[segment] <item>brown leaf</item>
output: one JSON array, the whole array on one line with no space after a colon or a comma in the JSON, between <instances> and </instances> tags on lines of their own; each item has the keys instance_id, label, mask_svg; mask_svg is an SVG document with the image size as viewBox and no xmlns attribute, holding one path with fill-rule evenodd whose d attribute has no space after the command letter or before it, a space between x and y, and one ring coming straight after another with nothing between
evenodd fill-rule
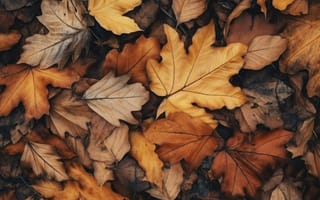
<instances>
[{"instance_id":1,"label":"brown leaf","mask_svg":"<svg viewBox=\"0 0 320 200\"><path fill-rule=\"evenodd\" d=\"M248 49L248 51L245 57L245 60L244 69L259 70L277 60L284 51L286 50L287 46L287 40L280 37L281 36L261 35L263 36L258 36L253 39L250 43Z\"/></svg>"},{"instance_id":2,"label":"brown leaf","mask_svg":"<svg viewBox=\"0 0 320 200\"><path fill-rule=\"evenodd\" d=\"M316 177L320 178L320 167L319 169L320 163L320 144L318 143L311 149L303 156L303 160L304 160L307 167L309 173Z\"/></svg>"},{"instance_id":3,"label":"brown leaf","mask_svg":"<svg viewBox=\"0 0 320 200\"><path fill-rule=\"evenodd\" d=\"M172 200L176 199L176 198L179 193L181 189L181 185L183 181L183 170L180 164L178 163L179 164L171 165L169 169L165 168L163 171L163 188L154 187L146 191L150 194L150 195L159 199L166 200Z\"/></svg>"},{"instance_id":4,"label":"brown leaf","mask_svg":"<svg viewBox=\"0 0 320 200\"><path fill-rule=\"evenodd\" d=\"M270 200L299 200L303 199L302 194L302 193L293 183L289 182L281 182L283 183L279 184L277 188L275 188L271 195Z\"/></svg>"},{"instance_id":5,"label":"brown leaf","mask_svg":"<svg viewBox=\"0 0 320 200\"><path fill-rule=\"evenodd\" d=\"M1 192L0 195L0 200L15 200L17 199L15 195L14 190L11 190L7 192Z\"/></svg>"},{"instance_id":6,"label":"brown leaf","mask_svg":"<svg viewBox=\"0 0 320 200\"><path fill-rule=\"evenodd\" d=\"M71 70L59 70L54 68L43 70L38 67L33 68L25 65L9 65L0 69L0 85L5 85L7 86L4 91L0 95L0 115L4 116L8 115L21 101L23 103L26 110L25 115L26 120L33 118L39 119L43 114L48 114L49 110L49 105L47 97L48 93L47 85L51 85L55 87L60 87L67 88L75 81L79 79L79 75Z\"/></svg>"},{"instance_id":7,"label":"brown leaf","mask_svg":"<svg viewBox=\"0 0 320 200\"><path fill-rule=\"evenodd\" d=\"M147 1L143 1L141 5L141 8L135 13L131 15L134 20L142 29L146 29L147 28L156 20L157 20L157 16L159 7L159 3L155 0L151 0Z\"/></svg>"},{"instance_id":8,"label":"brown leaf","mask_svg":"<svg viewBox=\"0 0 320 200\"><path fill-rule=\"evenodd\" d=\"M2 33L0 33L0 51L4 51L8 50L17 43L18 43L21 37L21 34L17 31L13 30L6 34Z\"/></svg>"},{"instance_id":9,"label":"brown leaf","mask_svg":"<svg viewBox=\"0 0 320 200\"><path fill-rule=\"evenodd\" d=\"M249 45L253 38L257 36L266 35L273 35L278 33L282 27L283 25L281 21L278 22L273 24L266 21L265 16L261 15L252 16L246 12L244 12L237 18L232 22L229 33L226 37L226 40L228 44L238 42L245 43L243 44Z\"/></svg>"},{"instance_id":10,"label":"brown leaf","mask_svg":"<svg viewBox=\"0 0 320 200\"><path fill-rule=\"evenodd\" d=\"M90 167L92 163L92 161L89 157L89 155L85 148L83 139L82 139L79 137L74 137L68 134L67 136L66 134L65 140L66 144L73 150L79 159L80 163L85 166L88 167Z\"/></svg>"},{"instance_id":11,"label":"brown leaf","mask_svg":"<svg viewBox=\"0 0 320 200\"><path fill-rule=\"evenodd\" d=\"M309 6L308 0L296 0L291 4L290 4L284 12L285 13L296 16L301 15L303 15L308 14Z\"/></svg>"},{"instance_id":12,"label":"brown leaf","mask_svg":"<svg viewBox=\"0 0 320 200\"><path fill-rule=\"evenodd\" d=\"M177 21L178 24L184 23L196 18L202 14L205 10L207 6L207 0L174 0L172 4L172 8L175 14Z\"/></svg>"},{"instance_id":13,"label":"brown leaf","mask_svg":"<svg viewBox=\"0 0 320 200\"><path fill-rule=\"evenodd\" d=\"M130 135L130 140L131 148L130 152L131 154L143 169L145 170L147 179L150 182L154 184L161 189L163 185L162 181L163 175L162 170L163 164L156 153L155 152L156 146L150 142L139 132L131 132Z\"/></svg>"},{"instance_id":14,"label":"brown leaf","mask_svg":"<svg viewBox=\"0 0 320 200\"><path fill-rule=\"evenodd\" d=\"M142 36L133 44L126 44L120 54L116 49L111 50L106 56L103 65L103 74L107 74L111 69L115 70L117 76L127 74L131 75L130 82L140 82L147 86L148 81L145 68L148 59L159 59L160 55L160 44L156 38L146 38Z\"/></svg>"},{"instance_id":15,"label":"brown leaf","mask_svg":"<svg viewBox=\"0 0 320 200\"><path fill-rule=\"evenodd\" d=\"M207 156L211 155L218 146L218 140L212 133L212 128L203 122L199 119L193 118L186 114L181 112L182 113L175 113L171 114L165 119L161 119L156 121L152 123L148 129L144 133L145 137L153 143L160 145L157 151L160 158L165 161L169 161L171 164L175 164L184 159L187 164L186 166L189 172L190 171L199 167L203 159Z\"/></svg>"},{"instance_id":16,"label":"brown leaf","mask_svg":"<svg viewBox=\"0 0 320 200\"><path fill-rule=\"evenodd\" d=\"M52 146L46 144L42 144L34 142L30 142L26 143L24 151L22 155L21 160L22 162L31 166L35 174L38 175L45 173L50 177L52 177L59 181L67 180L68 176L65 171L63 164L60 160L61 158L57 154Z\"/></svg>"},{"instance_id":17,"label":"brown leaf","mask_svg":"<svg viewBox=\"0 0 320 200\"><path fill-rule=\"evenodd\" d=\"M41 194L46 198L52 198L55 200L60 200L64 199L69 200L77 200L81 199L94 200L98 200L105 199L106 196L108 199L117 200L125 200L126 198L112 191L112 189L106 186L100 186L92 176L88 173L81 167L76 165L72 165L69 169L68 173L71 179L67 181L65 185L63 186L59 183L52 181L43 181L33 186L33 188Z\"/></svg>"},{"instance_id":18,"label":"brown leaf","mask_svg":"<svg viewBox=\"0 0 320 200\"><path fill-rule=\"evenodd\" d=\"M274 169L277 162L286 159L286 152L284 145L292 138L292 133L288 131L280 129L269 133L259 134L256 135L251 143L248 143L243 133L238 132L231 138L228 140L224 150L218 152L211 166L212 173L215 178L222 178L221 190L229 196L245 196L245 194L254 197L257 191L262 186L263 174L267 168L271 167Z\"/></svg>"},{"instance_id":19,"label":"brown leaf","mask_svg":"<svg viewBox=\"0 0 320 200\"><path fill-rule=\"evenodd\" d=\"M307 70L309 73L309 80L307 84L307 92L309 97L313 96L320 95L320 86L318 81L320 76L319 71L320 64L317 53L320 49L320 33L318 28L320 21L317 16L320 9L316 12L311 12L308 16L295 19L289 23L282 35L283 37L287 38L289 42L287 51L285 52L280 61L280 67L281 71L292 74L296 73L303 70ZM314 7L318 8L316 3Z\"/></svg>"}]
</instances>

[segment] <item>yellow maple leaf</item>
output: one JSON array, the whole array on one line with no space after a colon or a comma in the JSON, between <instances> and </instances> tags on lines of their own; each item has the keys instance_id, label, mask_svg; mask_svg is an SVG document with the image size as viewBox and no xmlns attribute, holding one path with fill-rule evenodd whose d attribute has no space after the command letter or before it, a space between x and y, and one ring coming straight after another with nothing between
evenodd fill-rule
<instances>
[{"instance_id":1,"label":"yellow maple leaf","mask_svg":"<svg viewBox=\"0 0 320 200\"><path fill-rule=\"evenodd\" d=\"M168 42L163 48L161 53L162 59L161 63L153 59L149 60L147 64L147 69L148 75L151 81L150 87L153 92L160 96L166 97L157 110L159 115L164 112L167 114L184 111L193 117L198 117L214 128L218 124L212 119L211 115L206 112L204 108L213 109L218 109L225 106L230 109L237 107L245 102L245 96L238 87L233 87L229 81L230 77L238 72L243 64L243 56L246 52L247 47L241 43L230 44L226 47L212 47L211 44L215 41L214 26L212 22L210 24L198 30L193 39L193 43L189 49L189 53L186 53L183 42L179 37L175 30L166 25L164 27Z\"/></svg>"},{"instance_id":2,"label":"yellow maple leaf","mask_svg":"<svg viewBox=\"0 0 320 200\"><path fill-rule=\"evenodd\" d=\"M69 87L72 83L80 78L78 74L71 70L60 70L53 68L43 70L38 67L30 67L26 65L10 65L3 67L0 71L0 85L5 85L7 86L4 91L0 95L0 116L5 116L9 114L21 101L26 108L25 117L27 120L33 118L39 119L43 114L47 114L49 111L49 105L47 97L48 95L48 89L45 87L50 84L55 87L61 87L65 88Z\"/></svg>"},{"instance_id":3,"label":"yellow maple leaf","mask_svg":"<svg viewBox=\"0 0 320 200\"><path fill-rule=\"evenodd\" d=\"M111 31L115 34L119 35L125 33L129 33L141 30L138 26L134 21L134 20L130 18L122 15L124 14L141 4L142 0L89 0L88 8L90 15L94 16L98 23L104 28Z\"/></svg>"}]
</instances>

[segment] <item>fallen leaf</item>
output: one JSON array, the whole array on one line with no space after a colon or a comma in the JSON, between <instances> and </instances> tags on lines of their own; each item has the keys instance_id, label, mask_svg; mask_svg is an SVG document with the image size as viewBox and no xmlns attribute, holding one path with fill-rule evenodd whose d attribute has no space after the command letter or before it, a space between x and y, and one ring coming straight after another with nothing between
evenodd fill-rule
<instances>
[{"instance_id":1,"label":"fallen leaf","mask_svg":"<svg viewBox=\"0 0 320 200\"><path fill-rule=\"evenodd\" d=\"M184 159L186 163L186 167L189 172L199 167L203 159L207 156L211 155L218 146L218 138L212 134L213 129L205 123L197 118L193 118L187 114L180 112L182 113L175 113L171 114L165 119L161 119L156 121L152 123L149 127L144 133L145 137L151 142L159 145L159 147L156 151L161 159L165 161L169 161L171 164L175 164Z\"/></svg>"},{"instance_id":2,"label":"fallen leaf","mask_svg":"<svg viewBox=\"0 0 320 200\"><path fill-rule=\"evenodd\" d=\"M83 98L87 103L90 108L110 123L115 126L120 126L120 119L130 123L135 124L139 122L132 116L131 112L140 110L143 104L144 104L148 101L149 97L148 91L143 87L141 83L126 84L130 78L129 75L125 75L118 77L114 77L114 73L109 72L106 76L99 81L93 85L84 93Z\"/></svg>"},{"instance_id":3,"label":"fallen leaf","mask_svg":"<svg viewBox=\"0 0 320 200\"><path fill-rule=\"evenodd\" d=\"M130 18L123 15L141 4L142 0L101 0L89 0L88 8L90 15L94 16L98 23L104 28L111 31L115 34L119 35L125 33L129 33L139 31L141 30L135 22Z\"/></svg>"},{"instance_id":4,"label":"fallen leaf","mask_svg":"<svg viewBox=\"0 0 320 200\"><path fill-rule=\"evenodd\" d=\"M219 151L212 162L211 169L214 178L221 178L221 190L228 196L240 197L247 195L254 197L258 189L261 187L263 179L263 174L267 169L271 167L274 169L278 161L282 161L286 159L286 152L284 145L292 138L292 133L281 128L280 130L276 130L269 133L259 134L256 135L251 143L247 142L245 135L239 132L235 133L232 138L228 139L225 149Z\"/></svg>"},{"instance_id":5,"label":"fallen leaf","mask_svg":"<svg viewBox=\"0 0 320 200\"><path fill-rule=\"evenodd\" d=\"M4 91L0 95L0 116L6 116L11 112L13 108L17 107L20 102L22 102L26 110L25 115L26 120L33 118L39 119L43 114L49 114L49 105L47 97L48 93L47 85L51 85L55 87L60 87L67 88L74 82L79 79L79 75L70 70L59 70L54 68L43 70L38 67L35 68L24 65L8 65L0 69L0 85L5 85L7 86Z\"/></svg>"},{"instance_id":6,"label":"fallen leaf","mask_svg":"<svg viewBox=\"0 0 320 200\"><path fill-rule=\"evenodd\" d=\"M33 124L34 124L33 120L29 121L24 121L23 123L19 124L18 124L13 128L10 131L10 137L12 144L15 144L20 141L21 138L28 134L32 132Z\"/></svg>"},{"instance_id":7,"label":"fallen leaf","mask_svg":"<svg viewBox=\"0 0 320 200\"><path fill-rule=\"evenodd\" d=\"M63 186L59 183L52 181L42 181L37 184L33 185L32 187L46 198L52 198L55 200L59 200L63 199L70 200L77 200L82 199L99 200L107 198L114 200L123 200L128 199L112 191L112 189L106 186L100 186L92 176L88 173L81 167L76 165L72 165L69 169L68 173L71 179L67 181L65 185Z\"/></svg>"},{"instance_id":8,"label":"fallen leaf","mask_svg":"<svg viewBox=\"0 0 320 200\"><path fill-rule=\"evenodd\" d=\"M293 95L293 90L281 80L273 78L268 78L261 81L257 75L256 83L250 83L249 88L243 88L244 93L248 96L248 101L243 105L235 111L235 116L239 123L241 131L246 132L255 132L257 125L261 124L271 129L279 128L283 126L282 112L280 110L280 105L284 103L286 99Z\"/></svg>"},{"instance_id":9,"label":"fallen leaf","mask_svg":"<svg viewBox=\"0 0 320 200\"><path fill-rule=\"evenodd\" d=\"M90 33L83 15L85 11L81 1L71 0L54 1L50 0L43 0L41 5L42 15L37 18L49 31L49 33L45 35L36 34L26 39L26 43L23 47L23 52L20 57L18 63L25 63L34 66L40 65L41 68L48 68L57 63L60 68L64 67L71 55L72 57L72 61L76 61L80 56L83 49L87 47L90 37Z\"/></svg>"},{"instance_id":10,"label":"fallen leaf","mask_svg":"<svg viewBox=\"0 0 320 200\"><path fill-rule=\"evenodd\" d=\"M15 0L13 3L12 1L0 0L1 4L3 5L5 9L10 11L19 9L25 6L27 6L28 2L30 4L32 4L37 1L35 0Z\"/></svg>"},{"instance_id":11,"label":"fallen leaf","mask_svg":"<svg viewBox=\"0 0 320 200\"><path fill-rule=\"evenodd\" d=\"M155 152L156 146L150 142L139 132L131 132L130 135L130 140L131 148L130 152L131 154L143 169L145 170L147 179L150 182L154 184L159 188L162 189L162 181L163 175L162 171L163 163Z\"/></svg>"},{"instance_id":12,"label":"fallen leaf","mask_svg":"<svg viewBox=\"0 0 320 200\"><path fill-rule=\"evenodd\" d=\"M283 27L283 23L280 20L275 23L272 23L268 22L262 14L257 15L253 16L247 12L243 12L240 16L233 20L233 21L230 26L230 30L227 35L225 35L227 43L229 44L237 42L240 42L244 44L249 45L250 43L255 37L263 35L273 35L278 34L282 27Z\"/></svg>"},{"instance_id":13,"label":"fallen leaf","mask_svg":"<svg viewBox=\"0 0 320 200\"><path fill-rule=\"evenodd\" d=\"M82 137L88 134L88 126L94 113L90 109L85 102L74 96L73 95L71 90L63 90L62 92L53 98L50 102L51 107L50 108L49 115L47 118L47 123L52 132L62 138L65 138L65 134L68 133L73 136L78 136Z\"/></svg>"},{"instance_id":14,"label":"fallen leaf","mask_svg":"<svg viewBox=\"0 0 320 200\"><path fill-rule=\"evenodd\" d=\"M21 37L21 34L17 31L13 30L6 34L2 33L0 33L0 51L4 51L8 50L17 43L18 43Z\"/></svg>"},{"instance_id":15,"label":"fallen leaf","mask_svg":"<svg viewBox=\"0 0 320 200\"><path fill-rule=\"evenodd\" d=\"M307 90L308 96L315 96L320 95L320 86L318 82L320 76L318 68L319 70L320 65L317 52L320 50L320 33L317 28L320 20L316 18L314 20L313 16L316 16L318 12L314 12L313 15L306 17L302 17L293 21L287 26L285 30L282 34L282 36L288 39L288 47L286 51L283 55L280 61L280 68L282 72L285 72L290 74L294 74L300 71L305 70L309 71L309 80L307 84Z\"/></svg>"},{"instance_id":16,"label":"fallen leaf","mask_svg":"<svg viewBox=\"0 0 320 200\"><path fill-rule=\"evenodd\" d=\"M210 45L215 41L214 27L211 22L210 24L198 30L193 38L193 43L188 50L188 55L185 51L183 41L180 40L179 36L174 29L166 25L164 27L168 42L162 49L161 53L162 59L161 63L154 59L150 59L147 64L147 70L149 78L151 81L150 87L153 92L159 96L166 97L158 109L158 115L164 112L168 114L176 112L185 112L189 114L193 117L198 117L208 124L212 127L216 127L217 121L213 120L211 115L206 112L204 108L211 109L218 109L226 106L229 110L239 106L245 102L245 98L239 87L233 87L228 80L241 69L243 62L242 56L246 53L246 46L241 44L231 44L226 47L215 48Z\"/></svg>"},{"instance_id":17,"label":"fallen leaf","mask_svg":"<svg viewBox=\"0 0 320 200\"><path fill-rule=\"evenodd\" d=\"M34 142L27 142L25 146L25 148L21 158L21 161L26 164L31 166L35 174L38 175L45 173L50 177L52 177L59 181L67 180L68 176L65 171L63 164L59 159L62 159L57 154L52 146L46 144L42 144Z\"/></svg>"},{"instance_id":18,"label":"fallen leaf","mask_svg":"<svg viewBox=\"0 0 320 200\"><path fill-rule=\"evenodd\" d=\"M148 1L143 1L141 5L141 6L137 12L135 12L128 14L128 15L134 19L134 20L138 25L140 27L143 29L146 29L158 19L159 3L157 0L150 0Z\"/></svg>"},{"instance_id":19,"label":"fallen leaf","mask_svg":"<svg viewBox=\"0 0 320 200\"><path fill-rule=\"evenodd\" d=\"M135 44L126 44L120 54L116 49L111 50L106 56L103 65L103 74L107 74L111 69L115 70L117 76L127 74L131 75L130 82L140 82L147 86L148 82L145 67L146 69L146 64L148 59L159 59L160 55L160 44L156 38L145 38L143 35L136 40Z\"/></svg>"},{"instance_id":20,"label":"fallen leaf","mask_svg":"<svg viewBox=\"0 0 320 200\"><path fill-rule=\"evenodd\" d=\"M274 7L279 10L283 11L284 10L291 4L296 0L272 0L272 3L273 7Z\"/></svg>"},{"instance_id":21,"label":"fallen leaf","mask_svg":"<svg viewBox=\"0 0 320 200\"><path fill-rule=\"evenodd\" d=\"M284 12L284 13L288 13L288 14L296 16L308 14L309 7L309 3L308 0L296 0L291 4L290 4Z\"/></svg>"},{"instance_id":22,"label":"fallen leaf","mask_svg":"<svg viewBox=\"0 0 320 200\"><path fill-rule=\"evenodd\" d=\"M81 139L78 135L77 137L73 137L72 135L67 134L65 137L65 141L68 146L74 151L78 158L81 164L87 167L90 167L92 163L92 161L90 158L88 153L85 148L83 139Z\"/></svg>"},{"instance_id":23,"label":"fallen leaf","mask_svg":"<svg viewBox=\"0 0 320 200\"><path fill-rule=\"evenodd\" d=\"M267 0L257 0L257 3L260 7L261 12L263 13L266 18L267 15L267 11L266 2L265 1Z\"/></svg>"},{"instance_id":24,"label":"fallen leaf","mask_svg":"<svg viewBox=\"0 0 320 200\"><path fill-rule=\"evenodd\" d=\"M200 16L204 12L207 7L207 0L174 0L172 3L172 8L176 17L178 25L196 18Z\"/></svg>"},{"instance_id":25,"label":"fallen leaf","mask_svg":"<svg viewBox=\"0 0 320 200\"><path fill-rule=\"evenodd\" d=\"M320 178L320 167L319 169L320 163L320 146L319 144L315 144L313 148L309 149L302 158L304 160L307 167L309 173L316 177Z\"/></svg>"},{"instance_id":26,"label":"fallen leaf","mask_svg":"<svg viewBox=\"0 0 320 200\"><path fill-rule=\"evenodd\" d=\"M150 195L159 199L166 200L175 200L178 195L181 189L181 185L184 179L183 176L183 170L180 164L179 163L174 165L173 165L168 168L170 169L166 168L163 170L163 188L159 188L155 187L148 190L147 191Z\"/></svg>"},{"instance_id":27,"label":"fallen leaf","mask_svg":"<svg viewBox=\"0 0 320 200\"><path fill-rule=\"evenodd\" d=\"M303 197L301 191L299 191L297 187L292 184L294 183L288 182L283 182L277 186L273 191L271 195L270 200L299 200L303 199Z\"/></svg>"},{"instance_id":28,"label":"fallen leaf","mask_svg":"<svg viewBox=\"0 0 320 200\"><path fill-rule=\"evenodd\" d=\"M287 46L287 40L282 38L279 36L264 35L262 36L258 36L253 39L249 45L247 54L246 54L244 59L245 59L244 69L259 70L277 60L284 51L286 50Z\"/></svg>"}]
</instances>

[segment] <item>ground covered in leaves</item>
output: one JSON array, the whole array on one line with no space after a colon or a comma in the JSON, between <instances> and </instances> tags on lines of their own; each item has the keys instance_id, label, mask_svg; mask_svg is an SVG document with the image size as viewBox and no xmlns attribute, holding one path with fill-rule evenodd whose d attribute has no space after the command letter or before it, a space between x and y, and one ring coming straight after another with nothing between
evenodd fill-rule
<instances>
[{"instance_id":1,"label":"ground covered in leaves","mask_svg":"<svg viewBox=\"0 0 320 200\"><path fill-rule=\"evenodd\" d=\"M147 199L182 200L258 199L265 200L318 200L320 193L320 128L319 124L320 68L320 15L320 3L314 0L98 0L0 0L0 200L44 199L89 200L120 200L124 199L141 200Z\"/></svg>"}]
</instances>

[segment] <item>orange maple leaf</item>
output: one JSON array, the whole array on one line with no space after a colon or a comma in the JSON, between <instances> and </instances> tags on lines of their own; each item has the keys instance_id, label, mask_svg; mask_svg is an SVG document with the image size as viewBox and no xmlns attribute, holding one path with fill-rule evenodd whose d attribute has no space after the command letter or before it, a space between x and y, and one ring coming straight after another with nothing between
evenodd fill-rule
<instances>
[{"instance_id":1,"label":"orange maple leaf","mask_svg":"<svg viewBox=\"0 0 320 200\"><path fill-rule=\"evenodd\" d=\"M9 65L0 69L0 85L6 85L5 89L0 95L0 116L5 116L9 114L21 101L26 108L25 117L26 120L33 118L39 119L43 114L47 114L49 111L48 94L48 90L46 86L50 84L55 87L60 87L67 88L74 82L79 79L79 75L77 73L70 70L60 70L53 68L43 70L38 67L33 68L26 65Z\"/></svg>"},{"instance_id":2,"label":"orange maple leaf","mask_svg":"<svg viewBox=\"0 0 320 200\"><path fill-rule=\"evenodd\" d=\"M257 190L262 184L263 172L269 167L275 168L277 161L283 161L286 157L286 150L283 146L292 138L292 132L281 129L264 134L260 133L256 135L251 143L248 143L244 134L237 132L233 137L228 140L224 150L219 152L214 159L211 168L214 177L217 178L223 177L221 185L221 190L229 196L245 196L246 193L253 198Z\"/></svg>"},{"instance_id":3,"label":"orange maple leaf","mask_svg":"<svg viewBox=\"0 0 320 200\"><path fill-rule=\"evenodd\" d=\"M218 145L218 138L212 134L213 129L208 125L197 118L193 118L187 114L182 112L170 114L166 119L161 119L156 121L152 123L145 133L144 133L147 139L156 144L161 145L157 150L159 157L163 160L168 161L172 164L177 163L183 159L187 162L186 169L190 171L200 166L203 159L207 156L211 155Z\"/></svg>"}]
</instances>

